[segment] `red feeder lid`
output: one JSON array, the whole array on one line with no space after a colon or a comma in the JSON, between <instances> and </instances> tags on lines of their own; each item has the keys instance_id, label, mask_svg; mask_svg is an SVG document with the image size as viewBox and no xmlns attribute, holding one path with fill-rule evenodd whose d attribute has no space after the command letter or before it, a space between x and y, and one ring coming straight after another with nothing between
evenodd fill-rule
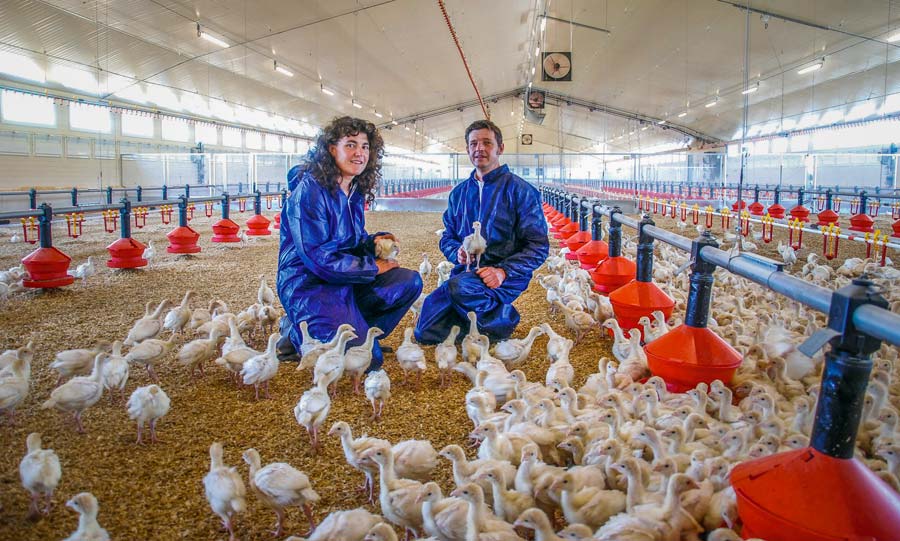
<instances>
[{"instance_id":1,"label":"red feeder lid","mask_svg":"<svg viewBox=\"0 0 900 541\"><path fill-rule=\"evenodd\" d=\"M70 257L55 247L40 247L22 259L22 264L28 272L29 278L23 281L23 286L30 288L57 288L72 284L75 278L67 273L71 261Z\"/></svg>"},{"instance_id":2,"label":"red feeder lid","mask_svg":"<svg viewBox=\"0 0 900 541\"><path fill-rule=\"evenodd\" d=\"M572 259L577 259L577 255L574 253L591 240L591 236L590 232L584 231L579 231L561 242L571 250Z\"/></svg>"},{"instance_id":3,"label":"red feeder lid","mask_svg":"<svg viewBox=\"0 0 900 541\"><path fill-rule=\"evenodd\" d=\"M246 223L248 236L262 236L271 235L272 233L269 229L270 220L261 214L257 214L248 219Z\"/></svg>"},{"instance_id":4,"label":"red feeder lid","mask_svg":"<svg viewBox=\"0 0 900 541\"><path fill-rule=\"evenodd\" d=\"M146 246L140 242L130 237L128 238L120 238L106 247L110 254L110 258L106 263L109 268L135 268L145 266L149 263L142 256Z\"/></svg>"},{"instance_id":5,"label":"red feeder lid","mask_svg":"<svg viewBox=\"0 0 900 541\"><path fill-rule=\"evenodd\" d=\"M636 272L636 265L633 261L621 256L616 257L609 257L601 262L590 274L595 284L594 290L600 293L608 294L634 279Z\"/></svg>"},{"instance_id":6,"label":"red feeder lid","mask_svg":"<svg viewBox=\"0 0 900 541\"><path fill-rule=\"evenodd\" d=\"M608 257L608 245L605 241L599 240L591 240L576 251L577 255L582 266L588 265L592 267L596 266L599 262Z\"/></svg>"},{"instance_id":7,"label":"red feeder lid","mask_svg":"<svg viewBox=\"0 0 900 541\"><path fill-rule=\"evenodd\" d=\"M728 385L742 361L741 355L719 336L707 328L693 327L683 324L645 346L649 368L652 373L661 377L666 381L668 388L674 392L684 392L694 387L701 382L710 383L717 378Z\"/></svg>"},{"instance_id":8,"label":"red feeder lid","mask_svg":"<svg viewBox=\"0 0 900 541\"><path fill-rule=\"evenodd\" d=\"M866 232L874 232L874 220L864 213L860 213L850 218L850 222L851 224L850 229L855 231Z\"/></svg>"},{"instance_id":9,"label":"red feeder lid","mask_svg":"<svg viewBox=\"0 0 900 541\"><path fill-rule=\"evenodd\" d=\"M231 220L224 217L211 227L214 233L211 242L222 243L240 242L238 235L240 228L240 226Z\"/></svg>"},{"instance_id":10,"label":"red feeder lid","mask_svg":"<svg viewBox=\"0 0 900 541\"><path fill-rule=\"evenodd\" d=\"M738 511L744 525L742 534L745 538L758 537L771 541L897 541L900 530L900 496L866 466L856 459L843 459L831 457L812 448L805 448L765 457L736 465L729 477L737 495Z\"/></svg>"},{"instance_id":11,"label":"red feeder lid","mask_svg":"<svg viewBox=\"0 0 900 541\"><path fill-rule=\"evenodd\" d=\"M579 227L577 223L571 221L569 224L559 229L553 236L558 239L563 240L567 239L579 231Z\"/></svg>"},{"instance_id":12,"label":"red feeder lid","mask_svg":"<svg viewBox=\"0 0 900 541\"><path fill-rule=\"evenodd\" d=\"M664 292L655 284L651 282L642 282L634 280L609 294L609 299L612 305L616 319L622 329L637 329L643 331L638 322L641 317L646 316L650 317L653 311L659 310L663 312L665 318L667 319L671 316L675 303L673 299Z\"/></svg>"},{"instance_id":13,"label":"red feeder lid","mask_svg":"<svg viewBox=\"0 0 900 541\"><path fill-rule=\"evenodd\" d=\"M804 206L800 205L793 207L790 211L791 216L803 222L809 222L808 217L810 213L810 210Z\"/></svg>"},{"instance_id":14,"label":"red feeder lid","mask_svg":"<svg viewBox=\"0 0 900 541\"><path fill-rule=\"evenodd\" d=\"M200 234L188 226L181 226L166 234L170 243L167 249L167 253L186 254L197 253L201 251L201 247L196 244L199 239Z\"/></svg>"},{"instance_id":15,"label":"red feeder lid","mask_svg":"<svg viewBox=\"0 0 900 541\"><path fill-rule=\"evenodd\" d=\"M774 204L769 207L767 211L770 216L777 219L780 219L784 218L785 209L782 205L778 204Z\"/></svg>"},{"instance_id":16,"label":"red feeder lid","mask_svg":"<svg viewBox=\"0 0 900 541\"><path fill-rule=\"evenodd\" d=\"M837 223L839 219L839 215L834 211L830 209L827 209L817 214L818 221L817 225L822 226L826 226L833 223Z\"/></svg>"},{"instance_id":17,"label":"red feeder lid","mask_svg":"<svg viewBox=\"0 0 900 541\"><path fill-rule=\"evenodd\" d=\"M764 206L756 200L747 207L751 215L760 216L764 214Z\"/></svg>"}]
</instances>

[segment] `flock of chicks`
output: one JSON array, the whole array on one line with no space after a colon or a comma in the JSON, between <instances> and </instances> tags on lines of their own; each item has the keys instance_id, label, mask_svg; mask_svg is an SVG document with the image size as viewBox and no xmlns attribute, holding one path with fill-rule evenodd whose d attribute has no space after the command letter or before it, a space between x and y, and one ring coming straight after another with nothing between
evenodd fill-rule
<instances>
[{"instance_id":1,"label":"flock of chicks","mask_svg":"<svg viewBox=\"0 0 900 541\"><path fill-rule=\"evenodd\" d=\"M822 317L722 270L709 324L745 356L730 386L718 381L681 393L670 393L661 378L650 376L642 346L680 322L658 315L640 320L643 332L622 330L614 320L608 299L592 292L590 277L560 254L549 257L540 284L546 289L550 313L561 313L573 340L556 332L548 322L531 328L526 337L493 344L478 332L475 313L469 313L470 329L457 347L461 329L454 327L445 341L434 348L434 361L444 386L456 370L473 383L464 400L478 457L470 461L459 444L436 451L427 440L405 440L394 445L382 439L353 435L347 422L334 421L328 434L339 437L347 463L363 473L371 501L377 494L382 516L360 509L335 511L315 526L310 506L319 499L307 475L286 463L263 464L255 448L244 451L252 491L277 514L276 535L281 535L285 507L303 507L311 526L310 541L396 540L392 524L413 535L442 540L518 540L530 529L537 540L588 539L640 541L695 539L705 531L711 541L738 540L735 495L727 480L731 468L741 461L807 445L818 391L821 358L808 359L796 347ZM265 352L248 347L241 332L269 332L279 318L274 295L262 276L256 304L235 315L220 300L191 311L192 291L174 308L166 301L148 307L123 341L58 353L52 365L61 383L42 406L71 413L77 430L85 430L80 415L98 401L105 390L123 395L130 367L143 366L156 383L134 390L127 404L129 416L137 422L139 444L145 423L154 442L156 423L170 407L155 370L188 329L204 336L181 345L177 362L201 373L210 361L230 372L237 384L252 385L265 394L279 367L274 348L280 335L271 332ZM357 393L380 329L372 328L361 346L344 348L357 335L349 325L340 327L331 342L319 342L301 325L304 338L298 370L312 369L313 383L294 408L295 420L309 432L313 452L320 448L319 429L325 423L341 377L351 376ZM900 383L894 371L898 350L884 346L876 355L858 440L858 457L895 488L900 487ZM247 510L246 487L236 469L224 463L221 443L210 445L210 468L203 480L207 500L234 540L233 517ZM62 472L55 452L42 448L40 433L31 433L20 466L21 481L32 496L31 513L49 513L52 495ZM31 344L0 354L0 410L11 417L29 391ZM584 385L573 389L575 373L568 356L586 334L612 331L614 360L603 357ZM686 303L685 255L659 245L653 277L676 302L676 313L683 313ZM110 539L97 520L98 502L85 491L66 503L80 514L79 527L69 540ZM414 373L417 386L429 362L408 327L395 354L403 374ZM363 389L377 420L391 396L391 381L384 370L367 373ZM545 382L528 382L521 366L542 361L531 353L537 336L547 336ZM440 457L450 461L456 489L446 498L431 477ZM839 287L858 272L874 270L864 262L829 275L829 285ZM438 281L447 280L452 264L437 265ZM433 271L426 255L419 268L425 278ZM810 259L801 274L815 274L818 264ZM884 290L895 309L900 298L895 290ZM891 279L894 269L886 267L881 278ZM398 245L381 254L398 254ZM567 525L555 534L561 517Z\"/></svg>"},{"instance_id":2,"label":"flock of chicks","mask_svg":"<svg viewBox=\"0 0 900 541\"><path fill-rule=\"evenodd\" d=\"M160 385L155 369L177 345L177 339L192 333L201 337L183 343L176 355L177 363L189 368L193 377L196 369L203 374L205 364L213 361L229 370L245 385L254 385L257 396L278 369L274 346L279 334L272 333L267 350L258 352L247 345L241 334L270 331L280 318L280 310L274 306L275 295L261 274L257 302L237 314L231 313L223 301L212 301L208 308L190 309L195 292L187 291L177 307L164 299L155 308L148 302L144 316L137 320L122 341L96 343L90 348L59 351L48 368L58 373L57 386L41 407L70 414L78 433L86 432L81 415L100 400L104 392L117 393L137 427L137 444L142 444L144 428L149 425L150 442L157 442L156 424L170 410L170 399ZM27 452L20 464L20 475L23 485L31 496L30 517L50 513L51 499L61 477L60 461L54 451L41 448L41 434L32 432L27 439ZM11 424L15 422L16 409L28 396L31 385L31 364L34 356L33 343L0 353L0 413L5 414ZM66 504L80 513L79 527L69 540L100 540L110 538L96 522L97 499L89 493L80 493ZM125 402L125 389L132 367L145 367L154 383L136 388ZM43 497L46 503L41 509L40 502ZM168 339L159 338L168 331Z\"/></svg>"}]
</instances>

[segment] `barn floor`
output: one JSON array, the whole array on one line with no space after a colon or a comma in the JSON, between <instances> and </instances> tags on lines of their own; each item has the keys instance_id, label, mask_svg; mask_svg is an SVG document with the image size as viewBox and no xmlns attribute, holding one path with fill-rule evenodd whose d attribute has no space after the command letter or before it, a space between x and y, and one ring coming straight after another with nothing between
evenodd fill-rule
<instances>
[{"instance_id":1,"label":"barn floor","mask_svg":"<svg viewBox=\"0 0 900 541\"><path fill-rule=\"evenodd\" d=\"M285 363L271 385L272 399L255 401L252 389L237 390L220 368L210 365L204 378L191 382L188 370L175 364L174 352L159 371L162 386L172 400L172 409L159 425L160 444L136 446L135 429L122 404L107 397L85 413L86 435L77 434L64 416L39 408L56 383L56 373L47 368L57 351L90 346L97 341L123 339L134 320L143 314L145 302L167 298L177 304L188 287L198 293L193 307L206 306L212 299L223 299L234 313L256 301L257 275L265 273L274 288L278 237L253 241L243 248L210 244L209 220L200 217L191 224L201 233L202 252L191 257L165 254L165 233L172 229L151 216L152 225L133 233L142 242L153 239L158 255L150 269L114 272L105 267L107 244L115 239L95 222L86 224L86 236L69 240L57 226L56 245L73 258L73 267L93 254L99 273L87 281L60 290L19 294L0 307L0 349L17 347L32 339L36 346L30 395L18 411L16 426L0 425L0 529L7 540L61 539L77 528L77 515L61 505L76 492L91 491L100 501L99 521L115 539L226 539L204 497L202 479L209 466L208 449L212 441L224 443L226 464L235 465L246 479L247 467L241 460L242 451L252 446L259 450L263 464L282 460L306 472L322 499L314 511L318 520L333 510L363 506L377 513L356 490L363 476L346 465L337 438L325 437L324 451L316 457L310 453L307 435L294 419L291 409L311 383L311 373L295 371L295 364ZM400 372L390 353L384 365L393 380L393 397L381 422L369 421L370 405L344 381L324 428L339 420L347 421L355 432L397 441L407 438L430 439L437 450L450 443L463 444L471 425L461 404L469 383L457 373L450 389L437 390L437 372L432 364L419 391L400 385ZM29 498L19 482L17 465L24 452L27 433L42 432L45 446L56 450L64 470L52 514L32 523L26 519ZM442 260L435 233L441 226L439 213L378 212L367 214L368 231L395 231L402 241L401 265L416 269L424 251L434 263ZM531 326L547 321L565 333L562 316L548 316L544 290L535 283L516 303L523 320L515 336L524 336ZM594 371L600 355L608 355L611 342L595 333L572 351L577 387ZM240 539L270 539L274 516L249 494L249 511L236 520ZM35 247L1 242L0 269L12 267ZM546 367L539 352L524 368L529 380L543 380ZM291 508L285 527L289 534L307 530L301 510ZM453 487L448 462L442 461L436 478L446 493ZM151 383L145 371L134 369L126 391ZM397 348L410 315L384 343ZM864 257L864 246L855 243L849 255ZM675 229L670 219L656 218L659 225ZM534 351L542 352L547 338L539 337ZM263 350L266 338L257 336L253 345ZM773 243L764 247L767 255L776 256ZM435 287L434 274L426 283L426 292ZM250 215L231 216L240 223ZM696 236L692 225L683 233ZM431 362L433 347L425 348Z\"/></svg>"},{"instance_id":2,"label":"barn floor","mask_svg":"<svg viewBox=\"0 0 900 541\"><path fill-rule=\"evenodd\" d=\"M57 351L89 346L99 340L123 339L134 320L143 315L144 303L168 298L177 304L188 287L198 293L194 308L222 298L235 313L256 301L259 274L265 273L274 288L278 237L252 242L244 248L218 246L209 242L210 230L205 217L191 223L202 235L203 251L193 257L164 254L164 234L172 227L157 224L132 233L143 242L152 238L158 255L151 269L115 272L105 268L106 245L114 239L95 223L86 225L87 238L67 239L57 226L56 246L73 257L73 266L93 254L99 273L83 285L77 284L60 290L18 295L0 309L0 349L15 348L33 338L36 348L30 395L18 411L16 427L0 426L0 528L4 538L22 540L62 539L77 528L77 515L62 504L79 491L92 491L100 502L99 521L115 539L226 539L204 497L202 479L209 467L208 448L213 441L223 442L226 462L246 476L247 466L240 460L243 449L258 448L263 462L285 461L307 473L322 499L314 509L318 521L332 510L366 506L366 499L356 491L363 477L345 463L338 439L325 436L324 451L318 456L311 455L306 432L296 423L292 411L302 392L311 386L311 372L295 372L296 363L284 363L271 385L271 400L254 401L252 389L237 390L218 366L209 366L206 377L191 383L187 369L177 365L173 354L159 371L162 386L172 400L171 412L159 422L159 445L135 445L135 429L122 403L110 402L108 394L84 415L87 433L79 436L65 418L55 411L39 409L56 383L56 373L47 368ZM450 443L463 443L471 426L462 405L469 383L458 373L449 389L437 390L437 372L432 364L418 392L402 386L393 353L387 355L385 366L393 381L393 396L381 422L371 423L365 396L353 396L349 381L343 381L324 430L340 419L348 422L354 431L397 441L407 438L429 438L437 450ZM35 523L26 520L28 497L18 479L18 463L24 453L27 433L42 432L45 446L56 451L64 468L52 514ZM367 215L368 231L395 231L402 240L401 265L416 269L424 251L436 262L442 260L435 233L441 226L439 213L378 212ZM275 516L250 496L249 512L236 520L241 539L270 539ZM547 320L543 288L533 286L516 303L523 319L516 336L525 335L530 327ZM582 383L609 345L595 334L576 349L572 362ZM33 249L32 245L0 243L0 268L10 268ZM307 529L300 509L289 509L285 532L298 533ZM126 391L151 383L146 371L133 369ZM442 460L437 479L448 494L452 487L449 464ZM409 314L384 344L396 347L402 339L402 328L412 322ZM535 362L525 368L529 379L543 380L545 365ZM263 350L266 339L257 336L255 346ZM433 274L426 286L427 292L436 286ZM546 339L539 338L534 350L541 351ZM562 330L561 318L551 324ZM427 348L431 362L433 346Z\"/></svg>"}]
</instances>

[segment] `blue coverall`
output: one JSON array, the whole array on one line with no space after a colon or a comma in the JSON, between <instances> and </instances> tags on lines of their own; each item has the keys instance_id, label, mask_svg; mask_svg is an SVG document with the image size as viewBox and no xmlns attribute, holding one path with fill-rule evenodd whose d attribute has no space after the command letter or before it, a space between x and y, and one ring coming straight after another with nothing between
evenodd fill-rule
<instances>
[{"instance_id":1,"label":"blue coverall","mask_svg":"<svg viewBox=\"0 0 900 541\"><path fill-rule=\"evenodd\" d=\"M310 336L323 341L331 339L340 323L350 323L359 336L347 346L363 344L370 326L378 326L384 333L381 338L387 337L422 292L422 281L418 273L409 269L395 268L378 275L374 254L374 235L368 235L364 227L364 195L352 188L349 197L339 189L330 192L307 173L298 178L296 167L288 175L288 184L291 194L282 210L280 246L277 282L278 294L287 314L281 324L282 334L287 334L298 352L303 339L297 324L307 320ZM376 338L370 370L377 370L383 363L383 354Z\"/></svg>"},{"instance_id":2,"label":"blue coverall","mask_svg":"<svg viewBox=\"0 0 900 541\"><path fill-rule=\"evenodd\" d=\"M477 315L479 332L489 336L492 341L507 339L513 332L521 318L511 303L527 288L533 273L545 260L549 251L546 220L542 212L539 192L504 165L484 175L482 188L473 173L451 191L443 220L445 229L440 242L440 249L449 261L457 264L451 272L451 278L430 294L425 300L415 333L418 343L433 344L445 339L453 325L458 325L464 332L470 327L466 313L473 310ZM473 232L472 224L475 220L482 223L481 233L488 243L480 262L481 266L500 267L507 275L501 286L495 289L488 288L474 271L474 261L469 272L465 272L465 266L458 264L457 252L465 237Z\"/></svg>"}]
</instances>

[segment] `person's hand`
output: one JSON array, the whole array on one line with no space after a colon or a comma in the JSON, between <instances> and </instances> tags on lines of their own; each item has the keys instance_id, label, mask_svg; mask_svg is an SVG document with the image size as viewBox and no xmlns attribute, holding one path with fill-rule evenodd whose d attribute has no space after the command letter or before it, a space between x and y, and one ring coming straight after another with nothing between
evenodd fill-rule
<instances>
[{"instance_id":1,"label":"person's hand","mask_svg":"<svg viewBox=\"0 0 900 541\"><path fill-rule=\"evenodd\" d=\"M376 259L375 262L378 269L376 275L380 275L392 269L400 267L399 266L398 262L393 260L388 260Z\"/></svg>"},{"instance_id":2,"label":"person's hand","mask_svg":"<svg viewBox=\"0 0 900 541\"><path fill-rule=\"evenodd\" d=\"M474 272L482 279L486 286L492 289L495 289L501 285L505 281L506 275L505 271L503 269L496 267L481 267Z\"/></svg>"},{"instance_id":3,"label":"person's hand","mask_svg":"<svg viewBox=\"0 0 900 541\"><path fill-rule=\"evenodd\" d=\"M464 265L469 263L468 254L461 245L457 252L457 257L458 263Z\"/></svg>"}]
</instances>

